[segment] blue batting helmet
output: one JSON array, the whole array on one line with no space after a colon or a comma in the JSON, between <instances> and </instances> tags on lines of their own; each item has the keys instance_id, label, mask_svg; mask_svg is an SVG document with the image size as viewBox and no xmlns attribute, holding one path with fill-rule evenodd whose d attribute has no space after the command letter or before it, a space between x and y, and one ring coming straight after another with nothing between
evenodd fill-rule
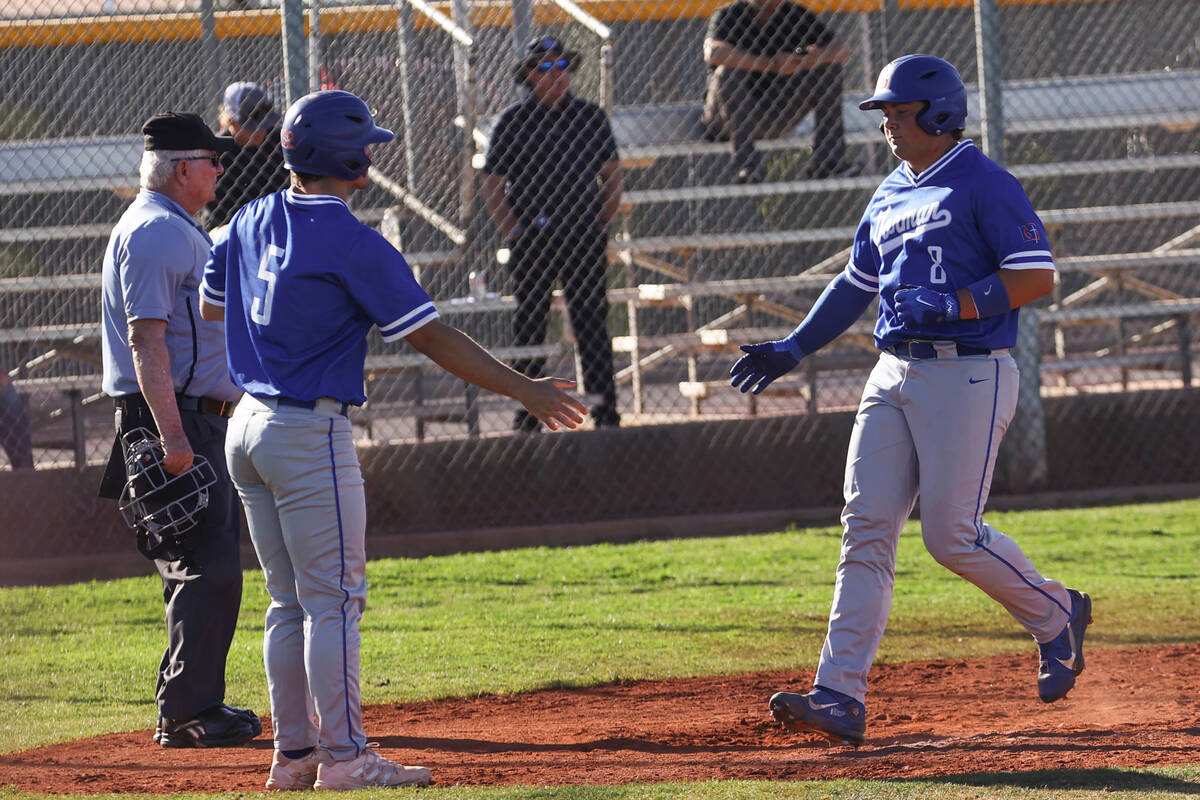
<instances>
[{"instance_id":1,"label":"blue batting helmet","mask_svg":"<svg viewBox=\"0 0 1200 800\"><path fill-rule=\"evenodd\" d=\"M363 100L351 93L338 90L327 90L308 94L295 102L287 109L281 135L285 164L293 172L355 180L366 172L372 161L366 147L374 143L388 142L394 139L392 131L376 126L372 114Z\"/></svg>"},{"instance_id":2,"label":"blue batting helmet","mask_svg":"<svg viewBox=\"0 0 1200 800\"><path fill-rule=\"evenodd\" d=\"M952 64L938 57L922 54L911 54L899 58L886 65L880 73L873 96L859 103L860 110L879 109L882 103L901 103L921 100L927 103L926 109L917 116L917 124L930 135L939 135L964 127L967 114L966 90L960 74Z\"/></svg>"}]
</instances>

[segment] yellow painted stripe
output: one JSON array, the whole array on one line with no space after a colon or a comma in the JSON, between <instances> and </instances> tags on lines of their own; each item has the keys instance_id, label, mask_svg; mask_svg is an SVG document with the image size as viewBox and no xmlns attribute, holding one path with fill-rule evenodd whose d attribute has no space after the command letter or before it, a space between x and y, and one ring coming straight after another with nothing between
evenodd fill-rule
<instances>
[{"instance_id":1,"label":"yellow painted stripe","mask_svg":"<svg viewBox=\"0 0 1200 800\"><path fill-rule=\"evenodd\" d=\"M98 16L63 19L0 21L0 47L38 47L91 44L137 42L195 41L202 36L200 15L196 12L141 15ZM578 5L604 23L695 19L707 17L729 0L578 0ZM323 34L386 32L397 28L397 12L393 7L367 6L346 6L321 10L320 23ZM280 36L281 26L279 11L267 9L216 13L215 26L217 38ZM509 2L494 1L473 4L471 17L475 27L504 27L512 25L512 11ZM804 5L817 13L867 13L880 11L882 0L810 0ZM975 0L898 0L899 7L906 10L972 7ZM535 4L534 17L537 24L563 23L571 20L557 5L542 2ZM999 0L1001 5L1098 2L1109 0ZM431 28L434 23L415 10L412 17L417 28ZM433 3L445 15L451 16L450 2Z\"/></svg>"}]
</instances>

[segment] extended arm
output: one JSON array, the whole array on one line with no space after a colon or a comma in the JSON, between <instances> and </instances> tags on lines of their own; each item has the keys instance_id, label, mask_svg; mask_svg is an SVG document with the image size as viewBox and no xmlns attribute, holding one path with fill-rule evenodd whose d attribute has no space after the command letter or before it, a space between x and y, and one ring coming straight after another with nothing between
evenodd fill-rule
<instances>
[{"instance_id":1,"label":"extended arm","mask_svg":"<svg viewBox=\"0 0 1200 800\"><path fill-rule=\"evenodd\" d=\"M576 428L587 410L581 401L561 390L575 386L572 382L555 378L530 379L497 360L487 351L464 333L435 319L405 337L412 346L458 378L490 391L517 399L532 414L554 431L561 427Z\"/></svg>"},{"instance_id":2,"label":"extended arm","mask_svg":"<svg viewBox=\"0 0 1200 800\"><path fill-rule=\"evenodd\" d=\"M787 337L781 340L740 346L746 354L731 369L731 385L744 393L748 391L758 394L779 377L792 369L805 357L824 347L851 326L869 305L876 294L859 289L841 273L833 279L814 304L802 323Z\"/></svg>"}]
</instances>

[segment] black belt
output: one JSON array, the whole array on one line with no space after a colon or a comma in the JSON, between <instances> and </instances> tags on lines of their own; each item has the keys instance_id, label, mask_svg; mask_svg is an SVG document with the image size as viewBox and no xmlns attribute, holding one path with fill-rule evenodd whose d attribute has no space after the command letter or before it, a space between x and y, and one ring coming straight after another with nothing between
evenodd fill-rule
<instances>
[{"instance_id":1,"label":"black belt","mask_svg":"<svg viewBox=\"0 0 1200 800\"><path fill-rule=\"evenodd\" d=\"M226 418L231 416L236 405L234 401L223 401L212 398L187 395L176 393L177 408L181 411L197 412L216 415ZM143 395L138 393L115 397L116 405L120 408L134 407L140 410L148 410L148 406Z\"/></svg>"},{"instance_id":2,"label":"black belt","mask_svg":"<svg viewBox=\"0 0 1200 800\"><path fill-rule=\"evenodd\" d=\"M898 356L915 360L934 359L939 356L933 341L904 341L889 347L888 351ZM958 356L986 356L993 352L989 349L975 347L955 342L955 349Z\"/></svg>"},{"instance_id":3,"label":"black belt","mask_svg":"<svg viewBox=\"0 0 1200 800\"><path fill-rule=\"evenodd\" d=\"M317 400L305 401L283 396L277 396L273 398L278 405L296 407L313 410L317 407ZM348 416L348 409L350 404L346 402L341 402L339 414L343 416Z\"/></svg>"},{"instance_id":4,"label":"black belt","mask_svg":"<svg viewBox=\"0 0 1200 800\"><path fill-rule=\"evenodd\" d=\"M231 417L237 401L223 401L207 397L200 397L181 394L177 394L176 399L179 411L191 411L215 415L227 418Z\"/></svg>"}]
</instances>

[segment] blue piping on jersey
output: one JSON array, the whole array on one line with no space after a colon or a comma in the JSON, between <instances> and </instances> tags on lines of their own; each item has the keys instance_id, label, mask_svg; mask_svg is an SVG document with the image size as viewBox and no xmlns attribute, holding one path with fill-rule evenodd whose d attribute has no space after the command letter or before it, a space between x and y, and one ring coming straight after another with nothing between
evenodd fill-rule
<instances>
[{"instance_id":1,"label":"blue piping on jersey","mask_svg":"<svg viewBox=\"0 0 1200 800\"><path fill-rule=\"evenodd\" d=\"M999 359L992 359L994 367L993 394L993 407L990 421L988 443L978 491L974 517L974 525L977 533L975 544L1014 572L1026 585L1042 594L1055 605L1066 613L1069 621L1071 614L1070 609L1064 607L1052 596L1040 587L1031 582L1016 568L1012 564L983 544L982 504L984 488L989 468L992 440L994 435L996 415L998 404L999 382Z\"/></svg>"},{"instance_id":2,"label":"blue piping on jersey","mask_svg":"<svg viewBox=\"0 0 1200 800\"><path fill-rule=\"evenodd\" d=\"M191 334L192 357L187 376L180 393L186 394L189 387L193 379L198 359L198 332L191 297L187 297L185 300Z\"/></svg>"},{"instance_id":3,"label":"blue piping on jersey","mask_svg":"<svg viewBox=\"0 0 1200 800\"><path fill-rule=\"evenodd\" d=\"M339 609L342 620L343 689L348 730L348 737L355 747L355 758L359 757L362 751L355 737L352 722L353 716L351 712L348 669L348 649L346 639L346 606L351 596L344 586L346 568L343 530L337 476L337 467L333 437L335 422L331 417L327 434L333 485L333 491L338 530L340 568L339 581L339 589L343 592L344 599Z\"/></svg>"},{"instance_id":4,"label":"blue piping on jersey","mask_svg":"<svg viewBox=\"0 0 1200 800\"><path fill-rule=\"evenodd\" d=\"M968 147L975 147L972 139L965 139L959 142L936 162L918 175L914 173L906 161L902 166L905 174L913 186L919 186L932 176L938 172L947 164Z\"/></svg>"}]
</instances>

